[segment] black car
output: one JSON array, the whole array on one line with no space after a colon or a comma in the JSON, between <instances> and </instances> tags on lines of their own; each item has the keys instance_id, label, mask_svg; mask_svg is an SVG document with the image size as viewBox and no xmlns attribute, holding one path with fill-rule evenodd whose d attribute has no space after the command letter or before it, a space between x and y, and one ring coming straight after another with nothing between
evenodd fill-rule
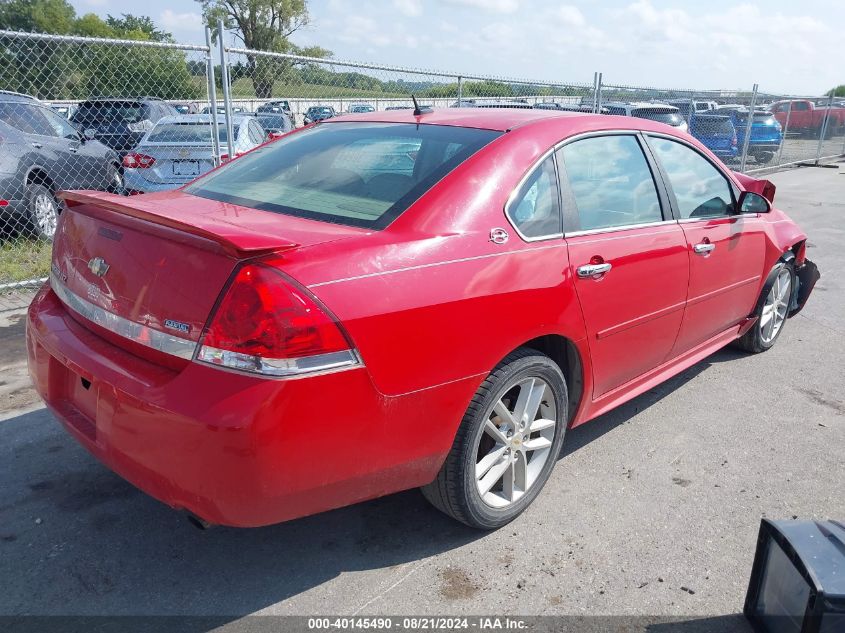
<instances>
[{"instance_id":1,"label":"black car","mask_svg":"<svg viewBox=\"0 0 845 633\"><path fill-rule=\"evenodd\" d=\"M329 106L313 106L308 108L304 116L304 121L305 125L315 122L335 117L337 114L333 107Z\"/></svg>"},{"instance_id":2,"label":"black car","mask_svg":"<svg viewBox=\"0 0 845 633\"><path fill-rule=\"evenodd\" d=\"M179 111L161 99L144 97L136 99L99 98L82 102L70 120L80 129L93 134L96 138L122 155L134 149L143 137L154 125L160 119L165 116L178 115Z\"/></svg>"},{"instance_id":3,"label":"black car","mask_svg":"<svg viewBox=\"0 0 845 633\"><path fill-rule=\"evenodd\" d=\"M121 193L124 188L119 155L103 144L84 135L66 119L35 98L0 93L0 214L1 218L16 225L19 217L27 223L27 232L49 240L55 232L60 206L55 196L56 191L66 189L98 189Z\"/></svg>"}]
</instances>

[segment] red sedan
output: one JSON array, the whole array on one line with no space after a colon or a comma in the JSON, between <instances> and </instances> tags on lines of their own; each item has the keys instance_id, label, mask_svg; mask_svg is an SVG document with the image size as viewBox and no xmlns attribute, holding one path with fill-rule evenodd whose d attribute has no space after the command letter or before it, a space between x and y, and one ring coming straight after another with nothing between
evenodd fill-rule
<instances>
[{"instance_id":1,"label":"red sedan","mask_svg":"<svg viewBox=\"0 0 845 633\"><path fill-rule=\"evenodd\" d=\"M728 171L701 143L669 126L642 119L530 110L457 109L422 113L384 112L331 119L262 146L179 190L128 198L96 192L67 192L54 247L51 277L29 308L27 336L30 372L38 391L70 433L105 464L147 493L210 523L249 527L275 523L418 486L441 511L472 526L489 529L509 522L529 505L549 478L568 427L577 426L642 393L732 342L753 353L774 346L788 318L802 308L819 274L805 255L805 233L772 205L773 185Z\"/></svg>"}]
</instances>

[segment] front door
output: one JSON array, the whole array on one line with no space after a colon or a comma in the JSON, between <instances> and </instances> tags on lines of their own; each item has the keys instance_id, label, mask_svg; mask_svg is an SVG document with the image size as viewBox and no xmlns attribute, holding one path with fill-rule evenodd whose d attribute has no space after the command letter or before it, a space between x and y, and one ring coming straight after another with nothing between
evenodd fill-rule
<instances>
[{"instance_id":1,"label":"front door","mask_svg":"<svg viewBox=\"0 0 845 633\"><path fill-rule=\"evenodd\" d=\"M660 365L670 353L680 328L687 291L689 265L684 234L677 222L670 218L666 202L658 193L651 167L635 134L614 134L594 136L570 142L558 150L565 209L565 238L568 243L572 274L585 321L593 367L594 399Z\"/></svg>"},{"instance_id":2,"label":"front door","mask_svg":"<svg viewBox=\"0 0 845 633\"><path fill-rule=\"evenodd\" d=\"M760 287L765 254L765 237L760 219L754 215L735 214L736 191L723 171L696 149L677 140L651 136L648 142L667 176L670 193L685 236L690 270L689 293L683 325L671 355L678 355L739 323L753 312Z\"/></svg>"}]
</instances>

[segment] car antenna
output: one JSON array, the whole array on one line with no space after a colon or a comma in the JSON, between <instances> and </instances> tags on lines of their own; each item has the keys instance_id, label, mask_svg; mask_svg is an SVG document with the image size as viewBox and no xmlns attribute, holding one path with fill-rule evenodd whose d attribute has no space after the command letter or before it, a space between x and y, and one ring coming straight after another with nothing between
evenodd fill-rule
<instances>
[{"instance_id":1,"label":"car antenna","mask_svg":"<svg viewBox=\"0 0 845 633\"><path fill-rule=\"evenodd\" d=\"M429 106L419 106L416 97L412 93L411 98L414 105L414 113L413 111L414 116L420 116L423 114L432 112L432 108Z\"/></svg>"}]
</instances>

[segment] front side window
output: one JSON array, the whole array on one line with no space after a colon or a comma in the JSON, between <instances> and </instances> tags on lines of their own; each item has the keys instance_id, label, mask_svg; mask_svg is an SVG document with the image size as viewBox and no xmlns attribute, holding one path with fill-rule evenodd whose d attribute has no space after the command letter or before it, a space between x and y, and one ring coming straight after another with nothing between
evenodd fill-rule
<instances>
[{"instance_id":1,"label":"front side window","mask_svg":"<svg viewBox=\"0 0 845 633\"><path fill-rule=\"evenodd\" d=\"M681 219L721 216L732 214L734 208L732 188L724 175L711 163L699 153L681 143L663 138L651 137L650 143L668 176L677 204Z\"/></svg>"},{"instance_id":2,"label":"front side window","mask_svg":"<svg viewBox=\"0 0 845 633\"><path fill-rule=\"evenodd\" d=\"M507 207L507 214L513 224L523 236L529 239L555 235L562 233L558 185L553 156L549 156L538 166L533 171L520 187Z\"/></svg>"},{"instance_id":3,"label":"front side window","mask_svg":"<svg viewBox=\"0 0 845 633\"><path fill-rule=\"evenodd\" d=\"M341 123L320 124L261 147L190 184L185 190L196 196L294 216L378 229L384 228L448 173L480 149L501 135L499 131L432 125L377 123Z\"/></svg>"},{"instance_id":4,"label":"front side window","mask_svg":"<svg viewBox=\"0 0 845 633\"><path fill-rule=\"evenodd\" d=\"M51 110L47 108L40 108L40 111L52 129L55 136L75 140L79 140L79 134L75 127L68 121Z\"/></svg>"},{"instance_id":5,"label":"front side window","mask_svg":"<svg viewBox=\"0 0 845 633\"><path fill-rule=\"evenodd\" d=\"M650 168L637 139L632 135L589 137L567 144L559 151L576 205L581 230L590 230L655 222L663 219L657 191Z\"/></svg>"}]
</instances>

